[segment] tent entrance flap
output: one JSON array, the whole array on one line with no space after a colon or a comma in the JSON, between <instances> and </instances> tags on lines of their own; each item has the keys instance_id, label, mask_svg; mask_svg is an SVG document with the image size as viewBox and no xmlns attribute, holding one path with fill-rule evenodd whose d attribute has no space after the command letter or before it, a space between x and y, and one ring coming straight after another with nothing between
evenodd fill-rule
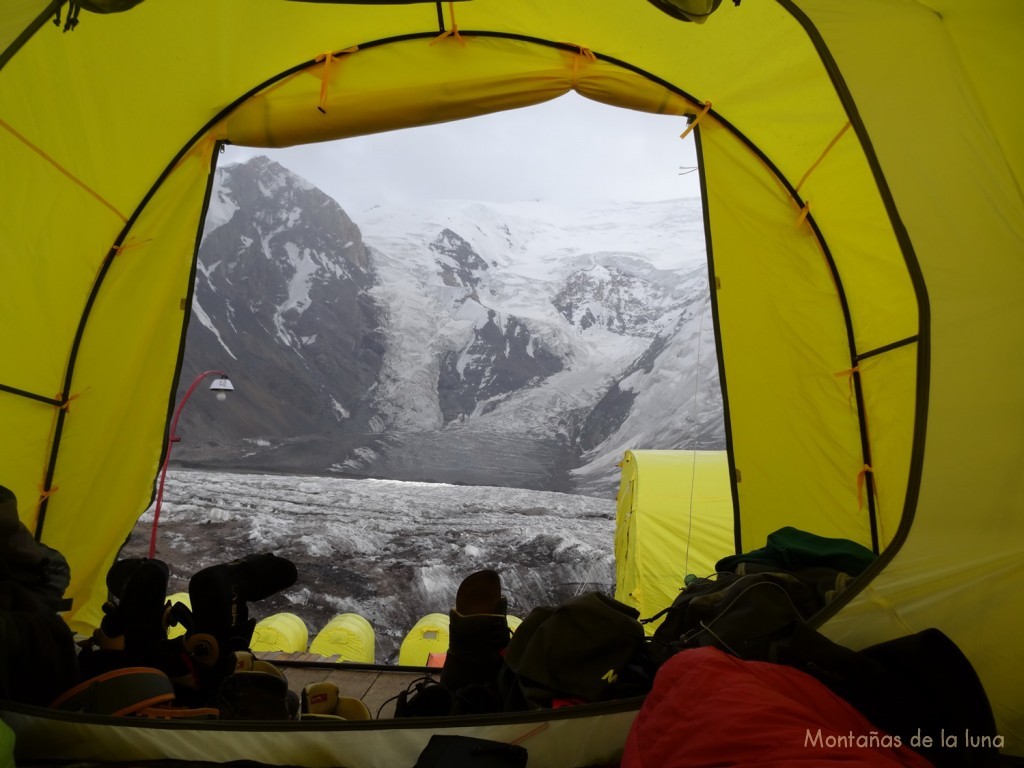
<instances>
[{"instance_id":1,"label":"tent entrance flap","mask_svg":"<svg viewBox=\"0 0 1024 768\"><path fill-rule=\"evenodd\" d=\"M533 105L564 95L571 90L609 105L654 113L681 116L696 113L690 100L656 82L595 55L585 48L521 39L465 34L459 40L419 38L352 48L325 55L279 76L237 105L217 128L217 137L237 144L261 147L284 147L446 122Z\"/></svg>"}]
</instances>

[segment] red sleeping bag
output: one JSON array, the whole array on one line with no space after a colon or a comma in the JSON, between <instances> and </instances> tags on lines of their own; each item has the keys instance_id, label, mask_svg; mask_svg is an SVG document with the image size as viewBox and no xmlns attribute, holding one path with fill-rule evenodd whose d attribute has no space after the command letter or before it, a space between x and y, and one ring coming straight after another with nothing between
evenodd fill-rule
<instances>
[{"instance_id":1,"label":"red sleeping bag","mask_svg":"<svg viewBox=\"0 0 1024 768\"><path fill-rule=\"evenodd\" d=\"M932 764L904 743L872 726L859 712L813 677L791 667L755 661L743 661L709 646L677 653L662 666L629 734L620 768L720 768L726 766L762 767L815 766L928 768Z\"/></svg>"}]
</instances>

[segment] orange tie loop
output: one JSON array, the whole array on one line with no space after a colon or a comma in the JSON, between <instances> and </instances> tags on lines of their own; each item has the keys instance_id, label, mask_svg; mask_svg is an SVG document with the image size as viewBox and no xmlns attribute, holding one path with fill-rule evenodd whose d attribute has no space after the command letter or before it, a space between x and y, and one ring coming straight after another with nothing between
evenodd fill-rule
<instances>
[{"instance_id":1,"label":"orange tie loop","mask_svg":"<svg viewBox=\"0 0 1024 768\"><path fill-rule=\"evenodd\" d=\"M60 401L59 408L64 411L68 413L70 412L70 403L79 397L79 394L75 394L71 395L66 399L62 399L62 393L58 393L55 399Z\"/></svg>"},{"instance_id":2,"label":"orange tie loop","mask_svg":"<svg viewBox=\"0 0 1024 768\"><path fill-rule=\"evenodd\" d=\"M579 56L592 61L597 61L597 57L591 49L581 45L573 43L564 43L576 49L576 54Z\"/></svg>"},{"instance_id":3,"label":"orange tie loop","mask_svg":"<svg viewBox=\"0 0 1024 768\"><path fill-rule=\"evenodd\" d=\"M317 108L322 114L326 114L326 107L328 91L330 64L334 61L341 58L342 55L356 52L359 46L354 46L337 52L328 51L315 57L315 62L319 63L323 61L323 67L321 73L321 85L319 97L319 103Z\"/></svg>"},{"instance_id":4,"label":"orange tie loop","mask_svg":"<svg viewBox=\"0 0 1024 768\"><path fill-rule=\"evenodd\" d=\"M47 500L54 494L59 490L59 486L52 486L48 489L40 487L40 503Z\"/></svg>"},{"instance_id":5,"label":"orange tie loop","mask_svg":"<svg viewBox=\"0 0 1024 768\"><path fill-rule=\"evenodd\" d=\"M578 80L582 60L586 60L596 62L597 58L591 49L584 46L573 43L565 43L577 50L572 60L572 67L573 73L572 77L574 87Z\"/></svg>"},{"instance_id":6,"label":"orange tie loop","mask_svg":"<svg viewBox=\"0 0 1024 768\"><path fill-rule=\"evenodd\" d=\"M152 241L152 238L148 238L144 240L137 240L131 239L115 247L114 250L116 255L120 255L123 251L146 244Z\"/></svg>"},{"instance_id":7,"label":"orange tie loop","mask_svg":"<svg viewBox=\"0 0 1024 768\"><path fill-rule=\"evenodd\" d=\"M836 144L851 126L851 124L848 120L845 124L833 138L815 161L814 161L794 189L798 192L804 183L811 174L818 166L829 152Z\"/></svg>"},{"instance_id":8,"label":"orange tie loop","mask_svg":"<svg viewBox=\"0 0 1024 768\"><path fill-rule=\"evenodd\" d=\"M454 2L448 2L450 27L433 39L429 45L433 45L439 41L450 36L454 37L458 41L460 45L465 46L465 40L459 35L458 26L455 20L454 9Z\"/></svg>"},{"instance_id":9,"label":"orange tie loop","mask_svg":"<svg viewBox=\"0 0 1024 768\"><path fill-rule=\"evenodd\" d=\"M858 506L861 511L864 505L863 494L863 488L866 481L866 476L869 472L873 474L873 468L869 465L865 464L858 473L857 478L858 500ZM877 499L877 487L875 490L875 496Z\"/></svg>"},{"instance_id":10,"label":"orange tie loop","mask_svg":"<svg viewBox=\"0 0 1024 768\"><path fill-rule=\"evenodd\" d=\"M810 201L805 201L802 207L796 224L796 228L800 228L806 220L809 214Z\"/></svg>"},{"instance_id":11,"label":"orange tie loop","mask_svg":"<svg viewBox=\"0 0 1024 768\"><path fill-rule=\"evenodd\" d=\"M703 108L687 126L683 133L680 135L680 139L685 139L708 113L712 107L712 103L709 101L705 101Z\"/></svg>"},{"instance_id":12,"label":"orange tie loop","mask_svg":"<svg viewBox=\"0 0 1024 768\"><path fill-rule=\"evenodd\" d=\"M854 393L853 378L854 374L860 372L859 364L849 369L835 373L834 377L838 378L843 377L848 377L849 389L848 401L852 410L853 406L853 399Z\"/></svg>"}]
</instances>

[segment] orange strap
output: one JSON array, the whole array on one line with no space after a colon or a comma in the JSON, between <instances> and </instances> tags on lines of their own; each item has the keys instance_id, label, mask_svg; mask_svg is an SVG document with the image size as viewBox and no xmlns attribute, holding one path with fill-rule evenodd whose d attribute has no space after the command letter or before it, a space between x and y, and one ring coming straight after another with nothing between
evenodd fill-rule
<instances>
[{"instance_id":1,"label":"orange strap","mask_svg":"<svg viewBox=\"0 0 1024 768\"><path fill-rule=\"evenodd\" d=\"M33 521L33 530L38 528L40 513L41 508L46 504L52 495L59 491L59 486L53 485L48 489L41 485L39 487L39 498L36 505L35 513L35 517Z\"/></svg>"},{"instance_id":2,"label":"orange strap","mask_svg":"<svg viewBox=\"0 0 1024 768\"><path fill-rule=\"evenodd\" d=\"M448 29L433 39L429 45L433 45L437 42L450 36L454 37L463 46L465 46L465 40L459 35L458 26L455 20L454 9L454 2L448 2L450 24Z\"/></svg>"},{"instance_id":3,"label":"orange strap","mask_svg":"<svg viewBox=\"0 0 1024 768\"><path fill-rule=\"evenodd\" d=\"M596 62L597 58L591 49L575 44L569 44L578 50L572 59L572 82L574 87L578 84L582 61L585 60Z\"/></svg>"},{"instance_id":4,"label":"orange strap","mask_svg":"<svg viewBox=\"0 0 1024 768\"><path fill-rule=\"evenodd\" d=\"M148 238L144 240L135 240L132 238L127 241L113 248L118 256L124 251L136 247L138 247L152 241L152 238Z\"/></svg>"},{"instance_id":5,"label":"orange strap","mask_svg":"<svg viewBox=\"0 0 1024 768\"><path fill-rule=\"evenodd\" d=\"M359 46L354 46L349 48L341 50L336 53L331 51L326 52L315 57L316 63L323 62L323 67L321 73L321 86L319 96L319 102L317 108L322 114L326 114L330 65L335 59L340 59L342 55L356 52Z\"/></svg>"},{"instance_id":6,"label":"orange strap","mask_svg":"<svg viewBox=\"0 0 1024 768\"><path fill-rule=\"evenodd\" d=\"M811 174L818 166L851 126L851 124L848 120L839 131L832 139L818 157L811 165L805 173L794 189L797 193ZM809 213L809 201L806 201L801 209L797 224L798 229L805 221Z\"/></svg>"},{"instance_id":7,"label":"orange strap","mask_svg":"<svg viewBox=\"0 0 1024 768\"><path fill-rule=\"evenodd\" d=\"M708 113L712 107L712 103L709 101L705 101L703 108L687 126L683 133L680 135L680 139L685 139Z\"/></svg>"},{"instance_id":8,"label":"orange strap","mask_svg":"<svg viewBox=\"0 0 1024 768\"><path fill-rule=\"evenodd\" d=\"M848 401L852 410L853 407L853 397L854 393L853 382L853 375L860 371L859 365L857 365L852 368L835 373L834 376L837 378L845 376L848 377L849 389Z\"/></svg>"},{"instance_id":9,"label":"orange strap","mask_svg":"<svg viewBox=\"0 0 1024 768\"><path fill-rule=\"evenodd\" d=\"M795 227L799 228L804 223L807 218L809 214L810 201L805 201L802 207Z\"/></svg>"},{"instance_id":10,"label":"orange strap","mask_svg":"<svg viewBox=\"0 0 1024 768\"><path fill-rule=\"evenodd\" d=\"M70 404L73 400L78 398L80 394L71 394L66 400L62 400L59 407L66 412L70 412ZM56 399L61 400L61 393L58 394Z\"/></svg>"},{"instance_id":11,"label":"orange strap","mask_svg":"<svg viewBox=\"0 0 1024 768\"><path fill-rule=\"evenodd\" d=\"M869 472L873 474L873 469L870 465L864 464L862 468L858 473L857 477L858 501L859 509L863 509L864 504L863 495L863 488L866 481L866 476ZM877 488L874 488L874 494L877 499L878 496Z\"/></svg>"}]
</instances>

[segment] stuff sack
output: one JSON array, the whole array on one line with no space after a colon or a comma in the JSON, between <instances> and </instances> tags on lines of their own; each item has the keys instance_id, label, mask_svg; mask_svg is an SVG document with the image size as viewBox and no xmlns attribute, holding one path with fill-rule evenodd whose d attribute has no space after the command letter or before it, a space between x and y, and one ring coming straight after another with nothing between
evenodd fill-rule
<instances>
[{"instance_id":1,"label":"stuff sack","mask_svg":"<svg viewBox=\"0 0 1024 768\"><path fill-rule=\"evenodd\" d=\"M775 661L779 645L790 638L795 626L809 618L824 605L813 585L793 574L778 572L765 572L741 576L736 574L718 574L718 578L701 580L683 590L670 607L663 612L665 619L652 636L652 654L659 664L678 651L690 648L713 646L746 660Z\"/></svg>"},{"instance_id":2,"label":"stuff sack","mask_svg":"<svg viewBox=\"0 0 1024 768\"><path fill-rule=\"evenodd\" d=\"M588 592L555 607L537 607L529 614L512 636L504 656L505 666L498 681L507 710L531 709L623 698L647 693L653 680L653 668L648 658L644 633L637 610L598 592Z\"/></svg>"}]
</instances>

